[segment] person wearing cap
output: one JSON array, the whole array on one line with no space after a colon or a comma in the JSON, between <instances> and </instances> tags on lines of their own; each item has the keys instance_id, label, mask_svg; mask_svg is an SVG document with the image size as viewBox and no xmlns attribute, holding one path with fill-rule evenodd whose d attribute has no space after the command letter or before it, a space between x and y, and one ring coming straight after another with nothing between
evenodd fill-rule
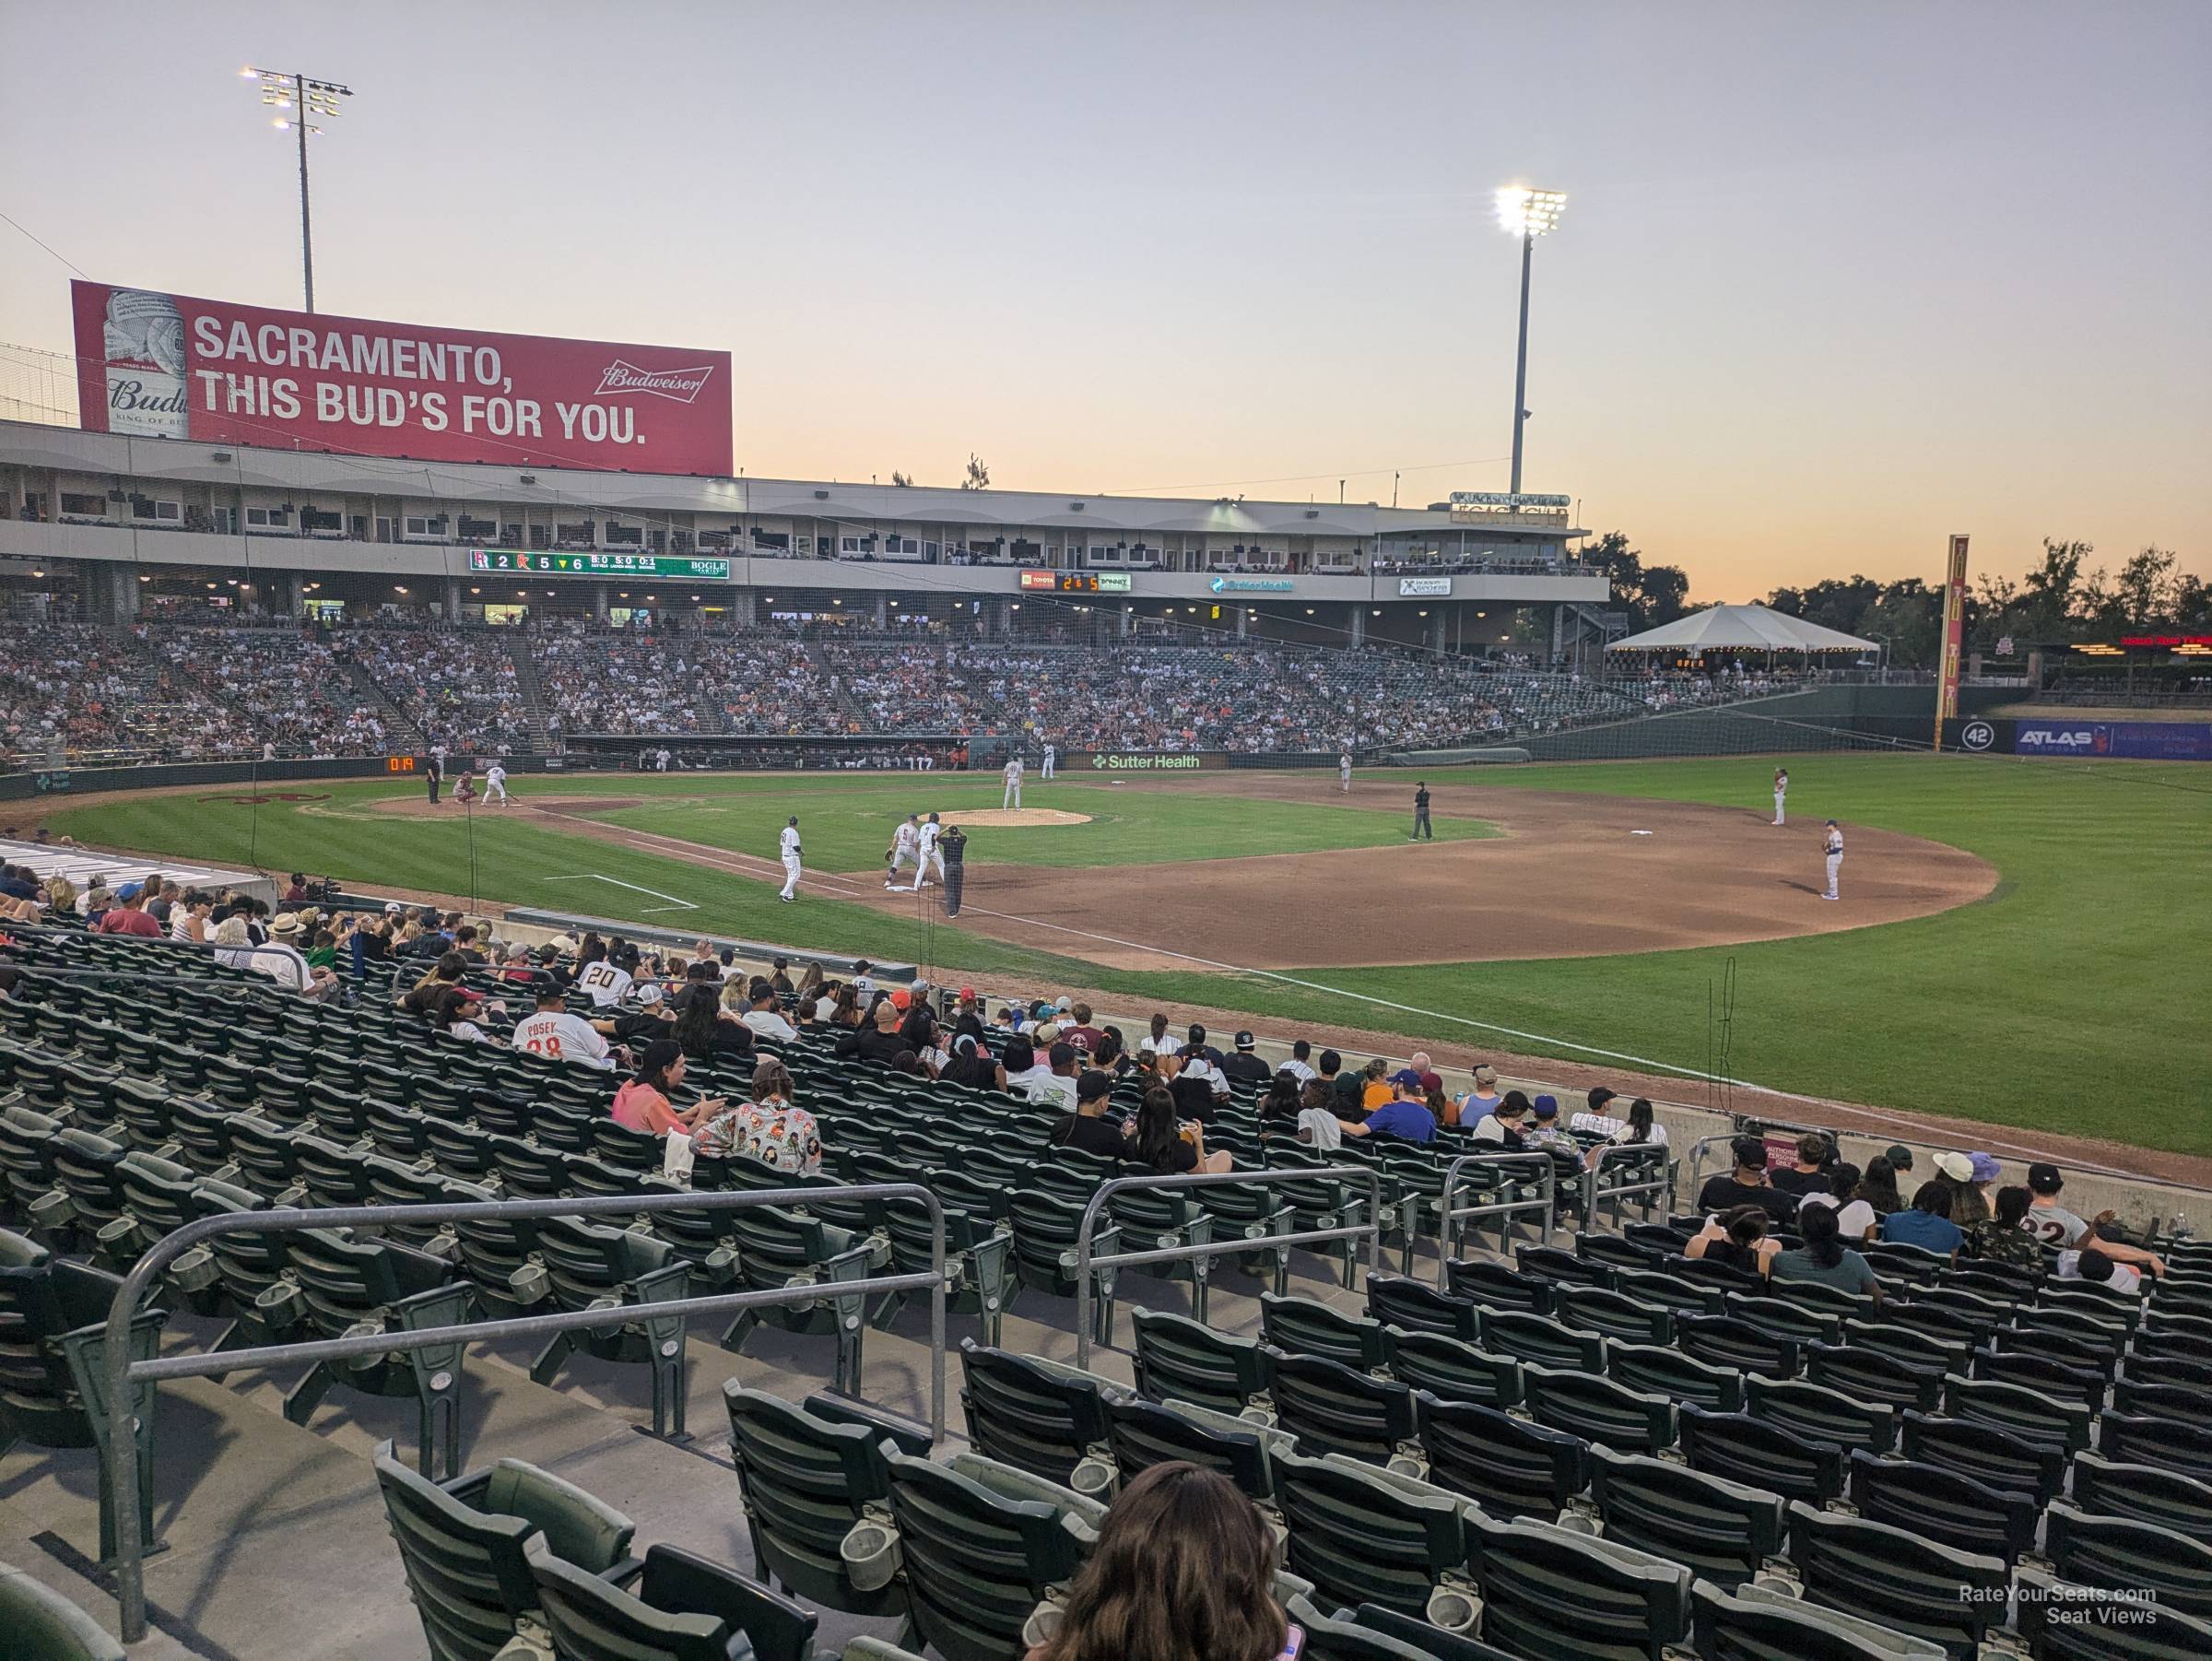
<instances>
[{"instance_id":1,"label":"person wearing cap","mask_svg":"<svg viewBox=\"0 0 2212 1661\"><path fill-rule=\"evenodd\" d=\"M455 985L441 993L432 1013L432 1023L453 1038L486 1044L494 1041L477 1023L483 1011L483 998L477 991L464 985Z\"/></svg>"},{"instance_id":2,"label":"person wearing cap","mask_svg":"<svg viewBox=\"0 0 2212 1661\"><path fill-rule=\"evenodd\" d=\"M1698 1207L1710 1215L1718 1215L1745 1205L1759 1206L1774 1222L1786 1222L1794 1219L1798 1204L1794 1197L1770 1185L1766 1145L1759 1137L1740 1135L1730 1143L1733 1170L1708 1178L1699 1193Z\"/></svg>"},{"instance_id":3,"label":"person wearing cap","mask_svg":"<svg viewBox=\"0 0 2212 1661\"><path fill-rule=\"evenodd\" d=\"M788 1042L796 1038L796 1031L781 1014L776 992L771 982L759 981L753 984L747 1000L747 1010L740 1019L757 1036L775 1042Z\"/></svg>"},{"instance_id":4,"label":"person wearing cap","mask_svg":"<svg viewBox=\"0 0 2212 1661\"><path fill-rule=\"evenodd\" d=\"M1266 1084L1273 1076L1273 1070L1255 1054L1255 1036L1251 1031L1239 1031L1234 1036L1234 1053L1221 1063L1219 1070L1231 1085L1253 1088Z\"/></svg>"},{"instance_id":5,"label":"person wearing cap","mask_svg":"<svg viewBox=\"0 0 2212 1661\"><path fill-rule=\"evenodd\" d=\"M1128 1149L1122 1130L1104 1117L1112 1085L1110 1076L1096 1070L1085 1072L1077 1082L1076 1107L1054 1122L1048 1138L1053 1146L1072 1147L1117 1162Z\"/></svg>"},{"instance_id":6,"label":"person wearing cap","mask_svg":"<svg viewBox=\"0 0 2212 1661\"><path fill-rule=\"evenodd\" d=\"M1843 857L1843 840L1837 821L1831 818L1826 823L1822 844L1826 876L1826 890L1819 898L1831 901L1840 900L1839 878Z\"/></svg>"},{"instance_id":7,"label":"person wearing cap","mask_svg":"<svg viewBox=\"0 0 2212 1661\"><path fill-rule=\"evenodd\" d=\"M1559 1103L1555 1094L1539 1093L1532 1100L1529 1124L1523 1133L1524 1148L1533 1150L1555 1147L1572 1150L1574 1144L1559 1119Z\"/></svg>"},{"instance_id":8,"label":"person wearing cap","mask_svg":"<svg viewBox=\"0 0 2212 1661\"><path fill-rule=\"evenodd\" d=\"M127 892L119 890L116 903L102 915L97 932L105 935L124 935L158 940L162 937L162 925L145 912L141 891L134 885L126 885Z\"/></svg>"},{"instance_id":9,"label":"person wearing cap","mask_svg":"<svg viewBox=\"0 0 2212 1661\"><path fill-rule=\"evenodd\" d=\"M1493 1113L1503 1098L1498 1087L1498 1077L1494 1068L1486 1064L1477 1064L1472 1070L1473 1088L1459 1099L1459 1115L1461 1124L1473 1125L1485 1116Z\"/></svg>"},{"instance_id":10,"label":"person wearing cap","mask_svg":"<svg viewBox=\"0 0 2212 1661\"><path fill-rule=\"evenodd\" d=\"M2061 1205L2059 1197L2065 1186L2062 1173L2053 1163L2031 1163L2027 1173L2030 1202L2020 1227L2045 1245L2071 1249L2088 1243L2117 1264L2151 1266L2155 1275L2164 1276L2164 1262L2151 1253L2108 1237L2108 1232L2116 1220L2117 1213L2109 1208L2086 1220Z\"/></svg>"},{"instance_id":11,"label":"person wearing cap","mask_svg":"<svg viewBox=\"0 0 2212 1661\"><path fill-rule=\"evenodd\" d=\"M1524 1133L1533 1108L1524 1092L1516 1090L1506 1091L1494 1107L1473 1121L1471 1135L1476 1143L1498 1147L1508 1152L1525 1151Z\"/></svg>"},{"instance_id":12,"label":"person wearing cap","mask_svg":"<svg viewBox=\"0 0 2212 1661\"><path fill-rule=\"evenodd\" d=\"M2001 1163L1987 1152L1970 1152L1966 1155L1968 1172L1966 1179L1954 1186L1951 1218L1962 1230L1971 1231L1975 1226L1989 1222L1994 1215L1992 1200L1992 1186L2002 1172Z\"/></svg>"},{"instance_id":13,"label":"person wearing cap","mask_svg":"<svg viewBox=\"0 0 2212 1661\"><path fill-rule=\"evenodd\" d=\"M1408 1066L1390 1075L1392 1099L1368 1113L1361 1121L1339 1121L1340 1134L1349 1137L1381 1136L1422 1145L1434 1143L1438 1122L1425 1102L1427 1093L1419 1074Z\"/></svg>"}]
</instances>

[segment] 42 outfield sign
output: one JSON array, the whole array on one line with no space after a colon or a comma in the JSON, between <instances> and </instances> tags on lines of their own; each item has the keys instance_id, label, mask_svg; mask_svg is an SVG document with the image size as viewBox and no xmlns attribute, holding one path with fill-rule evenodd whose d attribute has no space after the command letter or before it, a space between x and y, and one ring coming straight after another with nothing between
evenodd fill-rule
<instances>
[{"instance_id":1,"label":"42 outfield sign","mask_svg":"<svg viewBox=\"0 0 2212 1661\"><path fill-rule=\"evenodd\" d=\"M629 576L716 581L728 581L731 564L726 559L594 552L544 552L503 549L471 549L469 555L470 569L475 571L511 572L556 576Z\"/></svg>"}]
</instances>

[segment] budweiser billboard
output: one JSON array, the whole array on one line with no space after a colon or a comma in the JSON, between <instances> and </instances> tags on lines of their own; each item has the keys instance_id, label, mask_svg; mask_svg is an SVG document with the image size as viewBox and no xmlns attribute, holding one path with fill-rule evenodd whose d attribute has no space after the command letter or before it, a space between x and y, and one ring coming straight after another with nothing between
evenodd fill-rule
<instances>
[{"instance_id":1,"label":"budweiser billboard","mask_svg":"<svg viewBox=\"0 0 2212 1661\"><path fill-rule=\"evenodd\" d=\"M719 352L441 328L293 312L79 281L71 284L81 420L85 430L240 445L265 445L436 460L723 476L732 470L731 356Z\"/></svg>"}]
</instances>

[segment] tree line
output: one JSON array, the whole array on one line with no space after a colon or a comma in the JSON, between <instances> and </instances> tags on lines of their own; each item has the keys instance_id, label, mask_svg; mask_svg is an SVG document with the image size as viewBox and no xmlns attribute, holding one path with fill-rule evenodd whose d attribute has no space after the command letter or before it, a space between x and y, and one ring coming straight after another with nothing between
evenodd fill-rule
<instances>
[{"instance_id":1,"label":"tree line","mask_svg":"<svg viewBox=\"0 0 2212 1661\"><path fill-rule=\"evenodd\" d=\"M2018 580L1984 571L1972 578L1966 607L1967 648L1994 655L2003 640L2011 640L2017 656L2027 650L2154 632L2212 632L2212 584L2181 570L2173 551L2147 546L2114 571L2089 563L2096 552L2089 542L2045 539L2039 561ZM1858 574L1798 587L1776 587L1763 602L1777 610L1862 638L1888 640L1890 664L1900 667L1934 667L1938 659L1943 604L1941 584L1912 576L1886 583ZM1690 601L1687 574L1676 565L1645 565L1625 534L1608 532L1583 551L1583 564L1605 572L1612 585L1611 607L1627 612L1631 632L1656 627L1715 603Z\"/></svg>"}]
</instances>

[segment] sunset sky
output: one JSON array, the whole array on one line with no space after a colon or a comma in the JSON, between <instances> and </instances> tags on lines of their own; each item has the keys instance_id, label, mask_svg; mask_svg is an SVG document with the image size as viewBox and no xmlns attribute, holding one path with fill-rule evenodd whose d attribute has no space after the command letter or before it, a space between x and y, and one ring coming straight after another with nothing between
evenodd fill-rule
<instances>
[{"instance_id":1,"label":"sunset sky","mask_svg":"<svg viewBox=\"0 0 2212 1661\"><path fill-rule=\"evenodd\" d=\"M292 307L300 299L294 154L236 72L249 61L347 82L359 94L314 151L318 302L328 312L734 350L738 465L757 475L955 482L973 449L1003 487L1328 499L1426 501L1507 484L1517 253L1490 218L1492 188L1515 178L1570 193L1563 227L1536 248L1526 488L1579 496L1583 522L1689 570L1694 597L1740 599L1829 575L1936 576L1947 532L1971 532L1976 569L2020 570L2046 535L2091 540L2110 565L2153 540L2212 574L2212 7L2200 0L1900 0L1525 4L629 4L148 5L11 6L0 208L57 253L0 223L0 342L67 351L66 262L96 279Z\"/></svg>"}]
</instances>

